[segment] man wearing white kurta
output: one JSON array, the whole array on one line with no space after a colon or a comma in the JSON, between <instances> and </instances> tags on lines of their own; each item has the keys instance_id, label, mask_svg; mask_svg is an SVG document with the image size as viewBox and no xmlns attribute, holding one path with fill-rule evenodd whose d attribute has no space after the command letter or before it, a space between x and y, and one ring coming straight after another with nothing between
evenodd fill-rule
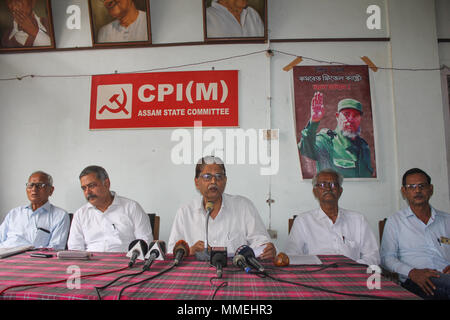
<instances>
[{"instance_id":1,"label":"man wearing white kurta","mask_svg":"<svg viewBox=\"0 0 450 320\"><path fill-rule=\"evenodd\" d=\"M319 254L343 255L361 264L376 265L380 264L380 258L378 245L375 237L365 217L359 213L338 207L338 201L343 190L341 186L343 179L341 175L330 169L326 169L319 172L313 180L313 191L320 204L320 208L309 211L296 217L288 238L286 249L286 254L291 255L321 255Z\"/></svg>"},{"instance_id":2,"label":"man wearing white kurta","mask_svg":"<svg viewBox=\"0 0 450 320\"><path fill-rule=\"evenodd\" d=\"M148 216L137 202L120 196L109 190L110 182L106 172L103 168L96 166L89 166L83 170L80 176L80 180L82 188L88 203L76 211L74 215L69 235L68 246L69 250L77 250L103 252L124 252L128 251L129 244L134 240L141 239L148 243L153 240L152 232Z\"/></svg>"},{"instance_id":3,"label":"man wearing white kurta","mask_svg":"<svg viewBox=\"0 0 450 320\"><path fill-rule=\"evenodd\" d=\"M261 259L269 259L274 257L276 252L274 245L270 242L270 238L256 208L250 200L242 196L225 194L226 178L225 168L221 159L214 157L203 157L197 165L195 181L196 187L202 196L194 199L188 204L181 207L178 211L172 226L167 249L172 250L177 241L184 240L189 244L191 255L204 250L205 246L206 231L205 227L207 214L205 208L206 203L210 201L214 204L208 223L208 246L213 247L226 247L228 255L233 255L238 247L242 245L249 245Z\"/></svg>"},{"instance_id":4,"label":"man wearing white kurta","mask_svg":"<svg viewBox=\"0 0 450 320\"><path fill-rule=\"evenodd\" d=\"M148 41L147 14L143 11L136 8L133 0L114 0L116 1L106 0L104 4L110 16L116 19L115 20L104 26L98 32L98 43L119 42L144 41Z\"/></svg>"},{"instance_id":5,"label":"man wearing white kurta","mask_svg":"<svg viewBox=\"0 0 450 320\"><path fill-rule=\"evenodd\" d=\"M207 19L207 38L214 38L241 37L264 37L264 24L257 11L248 5L246 0L213 0L210 7L208 7L206 11Z\"/></svg>"}]
</instances>

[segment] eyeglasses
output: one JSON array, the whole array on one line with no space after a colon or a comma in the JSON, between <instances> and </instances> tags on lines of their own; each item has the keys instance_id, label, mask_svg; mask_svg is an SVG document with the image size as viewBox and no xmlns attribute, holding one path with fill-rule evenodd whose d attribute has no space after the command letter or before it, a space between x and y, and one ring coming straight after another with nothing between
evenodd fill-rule
<instances>
[{"instance_id":1,"label":"eyeglasses","mask_svg":"<svg viewBox=\"0 0 450 320\"><path fill-rule=\"evenodd\" d=\"M85 186L83 186L80 188L84 191L93 189L97 187L98 186L97 183L93 182Z\"/></svg>"},{"instance_id":2,"label":"eyeglasses","mask_svg":"<svg viewBox=\"0 0 450 320\"><path fill-rule=\"evenodd\" d=\"M222 181L226 176L226 175L222 173L218 173L214 174L207 173L199 176L205 181L211 181L214 176L217 181Z\"/></svg>"},{"instance_id":3,"label":"eyeglasses","mask_svg":"<svg viewBox=\"0 0 450 320\"><path fill-rule=\"evenodd\" d=\"M412 191L416 189L417 188L419 188L419 190L422 190L429 187L431 185L428 183L420 183L418 184L407 184L404 186L407 190Z\"/></svg>"},{"instance_id":4,"label":"eyeglasses","mask_svg":"<svg viewBox=\"0 0 450 320\"><path fill-rule=\"evenodd\" d=\"M36 185L37 190L42 189L46 187L50 185L49 184L43 183L26 183L26 188L29 189L33 189Z\"/></svg>"},{"instance_id":5,"label":"eyeglasses","mask_svg":"<svg viewBox=\"0 0 450 320\"><path fill-rule=\"evenodd\" d=\"M317 183L315 186L322 189L330 188L331 189L339 188L340 187L339 183L331 182L319 182L321 183Z\"/></svg>"}]
</instances>

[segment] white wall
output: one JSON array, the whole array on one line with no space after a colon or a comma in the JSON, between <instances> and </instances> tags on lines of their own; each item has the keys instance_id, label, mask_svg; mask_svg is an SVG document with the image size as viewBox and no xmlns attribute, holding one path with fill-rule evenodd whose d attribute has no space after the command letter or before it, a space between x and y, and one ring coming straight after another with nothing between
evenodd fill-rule
<instances>
[{"instance_id":1,"label":"white wall","mask_svg":"<svg viewBox=\"0 0 450 320\"><path fill-rule=\"evenodd\" d=\"M152 69L229 57L267 49L267 44L230 44L225 45L211 45L68 51L0 55L0 78L32 75L59 75L63 77L38 77L0 82L1 107L0 112L0 180L4 182L0 196L0 214L3 218L11 208L27 202L24 185L31 171L41 169L53 174L56 189L51 199L53 203L73 212L85 203L79 185L78 174L86 165L97 164L104 166L109 171L113 191L139 201L147 212L155 212L161 216L161 238L167 241L173 218L178 207L196 195L193 181L194 165L173 165L169 154L176 143L170 140L172 129L106 130L92 131L88 130L90 94L90 77L82 75ZM430 172L436 191L432 202L436 207L450 212L439 72L422 73L379 70L370 74L375 133L378 180L362 182L345 181L341 205L365 214L377 236L377 221L391 214L403 205L399 191L399 181L404 169L417 165ZM397 1L373 1L345 0L334 0L308 1L268 0L270 36L275 39L306 38L392 37L392 42L325 42L271 43L271 49L323 60L337 61L350 64L363 64L360 56L369 56L378 66L427 67L439 65L438 47L433 42L436 37L434 6L428 7L429 0ZM240 128L267 128L268 96L272 96L271 127L280 129L280 172L271 178L260 176L258 165L231 165L227 167L228 181L227 192L244 195L253 200L265 223L269 224L269 213L266 201L270 186L275 202L272 207L272 228L278 231L277 247L283 249L287 234L287 220L292 215L318 206L312 195L310 181L301 181L298 154L296 147L291 92L292 74L281 69L293 59L275 52L269 73L267 57L262 53L251 56L170 71L186 70L239 69ZM152 0L152 35L155 43L201 41L203 36L201 25L201 1L175 0ZM369 30L364 26L367 4L378 4L382 10L382 30ZM414 41L418 31L428 42ZM183 29L174 22L179 15L183 21ZM270 73L271 90L269 94L268 77ZM306 60L302 65L315 64Z\"/></svg>"}]
</instances>

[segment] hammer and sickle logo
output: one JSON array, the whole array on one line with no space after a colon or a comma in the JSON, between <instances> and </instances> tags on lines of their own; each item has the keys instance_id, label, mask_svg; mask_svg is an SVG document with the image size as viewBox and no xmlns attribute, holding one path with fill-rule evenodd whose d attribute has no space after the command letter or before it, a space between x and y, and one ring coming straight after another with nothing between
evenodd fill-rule
<instances>
[{"instance_id":1,"label":"hammer and sickle logo","mask_svg":"<svg viewBox=\"0 0 450 320\"><path fill-rule=\"evenodd\" d=\"M123 96L122 102L120 102L118 98L119 98L120 94L113 94L109 100L111 104L112 107L114 104L118 106L117 108L112 108L106 105L103 105L101 109L99 110L99 114L101 114L106 110L112 113L118 113L123 111L124 113L128 115L129 113L126 109L127 100L127 96L125 90L121 88Z\"/></svg>"}]
</instances>

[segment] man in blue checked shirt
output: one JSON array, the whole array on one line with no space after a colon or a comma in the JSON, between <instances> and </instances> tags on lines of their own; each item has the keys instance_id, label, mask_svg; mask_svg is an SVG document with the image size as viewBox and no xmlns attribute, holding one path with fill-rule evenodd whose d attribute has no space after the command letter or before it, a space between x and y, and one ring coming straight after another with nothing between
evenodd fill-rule
<instances>
[{"instance_id":1,"label":"man in blue checked shirt","mask_svg":"<svg viewBox=\"0 0 450 320\"><path fill-rule=\"evenodd\" d=\"M381 246L381 258L382 264L386 269L398 273L403 287L425 299L450 299L450 215L434 208L428 203L433 193L433 187L430 176L420 169L414 168L409 170L403 175L401 192L408 204L408 207L389 217L385 225Z\"/></svg>"},{"instance_id":2,"label":"man in blue checked shirt","mask_svg":"<svg viewBox=\"0 0 450 320\"><path fill-rule=\"evenodd\" d=\"M70 220L66 211L51 204L48 199L54 191L53 180L50 175L42 171L37 171L31 174L26 185L26 191L30 204L12 209L7 215L0 227L0 247L7 248L22 246L33 246L37 248L53 248L56 250L62 250L65 248L70 224Z\"/></svg>"}]
</instances>

